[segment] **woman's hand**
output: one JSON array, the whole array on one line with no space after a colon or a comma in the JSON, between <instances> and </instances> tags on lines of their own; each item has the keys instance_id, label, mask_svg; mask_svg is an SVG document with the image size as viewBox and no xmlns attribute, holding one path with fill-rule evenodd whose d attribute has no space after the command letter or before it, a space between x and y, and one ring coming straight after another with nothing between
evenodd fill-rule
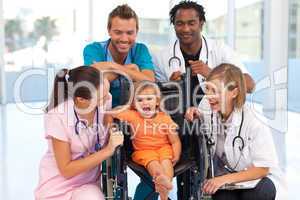
<instances>
[{"instance_id":1,"label":"woman's hand","mask_svg":"<svg viewBox=\"0 0 300 200\"><path fill-rule=\"evenodd\" d=\"M211 195L215 193L218 189L227 183L226 179L224 178L226 177L218 176L220 177L216 177L205 181L203 186L202 189L203 193Z\"/></svg>"},{"instance_id":2,"label":"woman's hand","mask_svg":"<svg viewBox=\"0 0 300 200\"><path fill-rule=\"evenodd\" d=\"M122 131L110 131L110 135L109 140L107 147L111 152L113 154L114 150L115 152L116 147L117 147L123 144L124 139L124 135L123 135Z\"/></svg>"},{"instance_id":3,"label":"woman's hand","mask_svg":"<svg viewBox=\"0 0 300 200\"><path fill-rule=\"evenodd\" d=\"M185 118L190 121L192 121L196 118L200 117L200 113L197 107L192 107L188 108L185 114Z\"/></svg>"}]
</instances>

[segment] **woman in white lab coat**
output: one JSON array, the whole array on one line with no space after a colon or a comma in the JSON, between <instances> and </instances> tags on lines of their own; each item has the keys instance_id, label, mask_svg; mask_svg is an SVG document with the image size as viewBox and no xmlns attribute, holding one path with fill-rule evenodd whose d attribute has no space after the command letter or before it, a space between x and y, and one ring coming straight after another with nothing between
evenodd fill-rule
<instances>
[{"instance_id":1,"label":"woman in white lab coat","mask_svg":"<svg viewBox=\"0 0 300 200\"><path fill-rule=\"evenodd\" d=\"M232 200L236 199L243 200L254 199L259 200L286 199L285 192L284 182L279 170L277 157L270 129L262 122L257 118L250 108L245 105L246 92L245 91L245 82L240 69L230 64L222 64L214 68L208 77L205 91L206 97L198 108L192 107L187 110L186 114L186 118L192 121L196 117L201 117L203 120L203 126L204 130L209 130L208 136L214 144L213 149L215 173L215 177L205 181L202 188L203 193L212 195L213 199L228 199ZM234 190L227 189L235 183Z\"/></svg>"}]
</instances>

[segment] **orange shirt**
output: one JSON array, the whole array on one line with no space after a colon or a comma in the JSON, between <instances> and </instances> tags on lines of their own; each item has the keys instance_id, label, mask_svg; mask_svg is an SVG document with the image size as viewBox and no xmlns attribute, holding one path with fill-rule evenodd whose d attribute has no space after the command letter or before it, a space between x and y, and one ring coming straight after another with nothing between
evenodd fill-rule
<instances>
[{"instance_id":1,"label":"orange shirt","mask_svg":"<svg viewBox=\"0 0 300 200\"><path fill-rule=\"evenodd\" d=\"M131 131L133 142L134 150L155 150L170 144L169 140L167 135L171 133L171 130L175 130L177 128L177 124L173 122L170 116L162 112L157 113L153 118L146 119L141 116L136 110L126 110L117 114L116 117L122 121L127 121L131 126Z\"/></svg>"}]
</instances>

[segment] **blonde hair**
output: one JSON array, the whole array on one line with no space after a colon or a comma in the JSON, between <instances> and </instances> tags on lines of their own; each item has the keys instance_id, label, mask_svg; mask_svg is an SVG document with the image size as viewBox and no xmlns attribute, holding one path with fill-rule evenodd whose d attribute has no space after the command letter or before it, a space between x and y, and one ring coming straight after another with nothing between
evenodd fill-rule
<instances>
[{"instance_id":1,"label":"blonde hair","mask_svg":"<svg viewBox=\"0 0 300 200\"><path fill-rule=\"evenodd\" d=\"M209 81L217 79L221 81L225 84L227 90L231 91L236 88L238 89L238 94L234 101L234 106L238 108L242 108L246 100L246 86L244 77L242 71L237 67L231 64L225 63L223 63L214 68L210 73L207 79L207 81Z\"/></svg>"},{"instance_id":2,"label":"blonde hair","mask_svg":"<svg viewBox=\"0 0 300 200\"><path fill-rule=\"evenodd\" d=\"M149 89L153 89L155 91L155 95L160 98L161 95L160 90L157 84L153 82L147 81L142 81L135 83L135 96L139 94L145 90L151 88Z\"/></svg>"},{"instance_id":3,"label":"blonde hair","mask_svg":"<svg viewBox=\"0 0 300 200\"><path fill-rule=\"evenodd\" d=\"M154 93L154 96L155 94L158 100L159 105L160 104L161 94L160 90L157 84L153 82L147 81L139 81L141 82L136 82L134 85L135 90L134 95L133 103L132 107L135 108L135 107L134 103L135 105L136 96L143 92L144 90L149 89L153 89Z\"/></svg>"}]
</instances>

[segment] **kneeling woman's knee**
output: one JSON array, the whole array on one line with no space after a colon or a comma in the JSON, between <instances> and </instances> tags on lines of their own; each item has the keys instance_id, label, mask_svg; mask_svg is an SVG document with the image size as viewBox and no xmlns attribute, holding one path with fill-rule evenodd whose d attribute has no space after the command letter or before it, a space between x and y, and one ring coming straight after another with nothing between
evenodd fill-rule
<instances>
[{"instance_id":1,"label":"kneeling woman's knee","mask_svg":"<svg viewBox=\"0 0 300 200\"><path fill-rule=\"evenodd\" d=\"M72 200L104 200L104 197L99 187L100 186L98 186L94 184L88 184L84 185L75 189L73 192L72 196Z\"/></svg>"},{"instance_id":2,"label":"kneeling woman's knee","mask_svg":"<svg viewBox=\"0 0 300 200\"><path fill-rule=\"evenodd\" d=\"M254 196L255 198L253 199L260 200L274 200L276 196L276 189L274 184L271 179L270 179L266 177L262 179L253 190L251 195L247 194L247 192L244 192L242 199L249 200L247 199L252 200Z\"/></svg>"}]
</instances>

